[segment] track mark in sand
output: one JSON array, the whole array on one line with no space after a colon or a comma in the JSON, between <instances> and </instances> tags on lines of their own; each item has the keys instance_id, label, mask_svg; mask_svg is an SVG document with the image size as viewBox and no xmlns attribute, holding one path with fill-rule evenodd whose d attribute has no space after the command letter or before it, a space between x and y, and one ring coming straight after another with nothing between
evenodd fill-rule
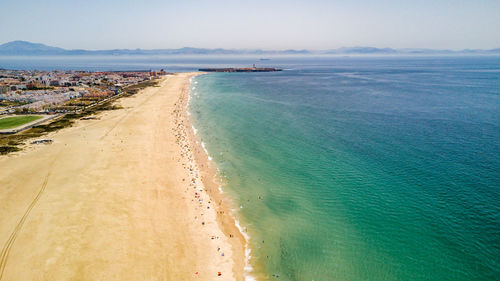
<instances>
[{"instance_id":1,"label":"track mark in sand","mask_svg":"<svg viewBox=\"0 0 500 281\"><path fill-rule=\"evenodd\" d=\"M8 259L9 254L12 247L18 235L31 211L39 200L47 185L50 174L50 169L43 182L41 187L36 196L28 207L12 233L7 241L3 247L0 256L0 280L2 280L4 272Z\"/></svg>"}]
</instances>

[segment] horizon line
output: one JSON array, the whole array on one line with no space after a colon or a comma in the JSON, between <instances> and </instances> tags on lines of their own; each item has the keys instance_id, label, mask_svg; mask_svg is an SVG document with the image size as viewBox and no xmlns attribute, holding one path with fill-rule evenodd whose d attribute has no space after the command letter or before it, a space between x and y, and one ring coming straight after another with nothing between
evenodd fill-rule
<instances>
[{"instance_id":1,"label":"horizon line","mask_svg":"<svg viewBox=\"0 0 500 281\"><path fill-rule=\"evenodd\" d=\"M182 47L139 48L120 48L98 49L72 48L68 48L49 45L45 43L35 42L24 40L14 40L3 43L0 43L0 47L6 44L18 42L43 45L47 47L58 48L67 51L102 51L125 50L130 51L139 50L144 51L167 50L196 49L216 50L239 51L276 51L280 52L289 51L309 51L316 52L338 50L346 49L365 48L384 50L392 50L396 51L401 50L418 50L441 51L459 52L462 51L488 51L500 49L500 46L486 49L478 48L462 48L458 49L440 48L416 47L404 47L400 48L392 47L380 47L368 45L356 45L336 47L311 49L307 48L279 48L275 49L261 48L247 48L225 47L197 47L186 45Z\"/></svg>"}]
</instances>

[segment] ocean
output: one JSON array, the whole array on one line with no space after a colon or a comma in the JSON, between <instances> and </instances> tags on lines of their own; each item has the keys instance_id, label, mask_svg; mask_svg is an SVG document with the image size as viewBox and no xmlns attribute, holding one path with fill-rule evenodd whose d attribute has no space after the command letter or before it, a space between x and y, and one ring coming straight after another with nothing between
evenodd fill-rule
<instances>
[{"instance_id":1,"label":"ocean","mask_svg":"<svg viewBox=\"0 0 500 281\"><path fill-rule=\"evenodd\" d=\"M163 68L171 72L192 71L200 67L248 66L252 64L285 68L283 72L261 73L214 73L196 77L192 83L190 110L194 125L223 178L223 190L234 201L236 216L250 238L252 276L267 280L500 280L500 57L477 56L473 57L279 57L264 61L248 57L132 57L34 57L0 58L0 68L18 69L143 70Z\"/></svg>"},{"instance_id":2,"label":"ocean","mask_svg":"<svg viewBox=\"0 0 500 281\"><path fill-rule=\"evenodd\" d=\"M195 126L210 155L216 163L224 180L223 190L236 201L236 213L250 237L253 274L266 280L497 280L500 274L500 57L424 57L402 58L378 57L338 58L287 59L265 62L284 68L284 72L262 73L217 73L195 77L190 105Z\"/></svg>"}]
</instances>

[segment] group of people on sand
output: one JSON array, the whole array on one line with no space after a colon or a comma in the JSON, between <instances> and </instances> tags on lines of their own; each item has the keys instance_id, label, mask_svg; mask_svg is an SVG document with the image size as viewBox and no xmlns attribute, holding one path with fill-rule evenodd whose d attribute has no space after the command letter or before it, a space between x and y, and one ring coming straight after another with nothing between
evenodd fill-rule
<instances>
[{"instance_id":1,"label":"group of people on sand","mask_svg":"<svg viewBox=\"0 0 500 281\"><path fill-rule=\"evenodd\" d=\"M175 124L173 131L176 138L176 143L181 147L181 159L178 160L182 165L184 169L188 171L189 175L188 185L186 189L185 193L190 193L194 191L192 201L197 205L196 209L200 211L199 217L195 216L194 220L196 223L200 217L201 225L205 226L204 214L203 210L210 209L211 203L212 203L208 194L204 193L204 188L200 176L198 168L196 164L187 131L185 109L186 104L182 101L186 97L181 97L174 105L174 109L173 113ZM225 257L224 251L221 249L220 245L217 245L217 240L219 240L219 236L214 235L210 235L209 240L215 242L217 250L221 257ZM218 272L217 276L222 276L222 272ZM195 275L199 275L199 272L195 272ZM183 93L183 95L187 95L187 93ZM183 179L184 183L187 179Z\"/></svg>"}]
</instances>

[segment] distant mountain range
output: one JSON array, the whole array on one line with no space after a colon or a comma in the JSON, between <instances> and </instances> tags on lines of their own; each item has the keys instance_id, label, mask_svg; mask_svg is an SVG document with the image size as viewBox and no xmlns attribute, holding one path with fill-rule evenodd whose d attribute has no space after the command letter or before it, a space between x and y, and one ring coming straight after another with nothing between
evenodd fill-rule
<instances>
[{"instance_id":1,"label":"distant mountain range","mask_svg":"<svg viewBox=\"0 0 500 281\"><path fill-rule=\"evenodd\" d=\"M45 55L378 55L424 55L447 54L500 54L500 48L487 50L473 49L467 49L458 51L448 50L422 49L398 49L386 48L364 47L345 47L336 49L324 50L274 50L246 49L219 49L193 48L187 47L176 49L153 49L149 50L141 49L124 49L102 50L89 50L77 49L69 50L61 48L49 46L43 44L24 41L13 41L0 45L0 55L7 56L26 55L30 56Z\"/></svg>"}]
</instances>

